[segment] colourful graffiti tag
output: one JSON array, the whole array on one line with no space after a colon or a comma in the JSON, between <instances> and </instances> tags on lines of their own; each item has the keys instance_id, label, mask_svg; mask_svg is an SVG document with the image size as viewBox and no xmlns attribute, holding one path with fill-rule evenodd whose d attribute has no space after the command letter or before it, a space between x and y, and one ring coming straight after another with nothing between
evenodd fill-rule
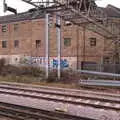
<instances>
[{"instance_id":1,"label":"colourful graffiti tag","mask_svg":"<svg viewBox=\"0 0 120 120\"><path fill-rule=\"evenodd\" d=\"M36 65L39 66L44 67L45 65L45 57L34 57L26 56L22 58L21 57L20 63L23 64L35 65L36 67ZM64 68L68 68L72 66L70 65L74 62L71 61L71 59L63 57L62 59L61 57L60 63L62 70ZM55 68L55 70L58 66L58 61L57 57L50 57L49 60L49 67L51 68Z\"/></svg>"},{"instance_id":2,"label":"colourful graffiti tag","mask_svg":"<svg viewBox=\"0 0 120 120\"><path fill-rule=\"evenodd\" d=\"M63 68L68 68L69 66L69 61L68 63L67 59L61 59L60 64L62 69ZM53 66L51 67L56 68L58 67L58 60L57 59L53 59L52 64Z\"/></svg>"}]
</instances>

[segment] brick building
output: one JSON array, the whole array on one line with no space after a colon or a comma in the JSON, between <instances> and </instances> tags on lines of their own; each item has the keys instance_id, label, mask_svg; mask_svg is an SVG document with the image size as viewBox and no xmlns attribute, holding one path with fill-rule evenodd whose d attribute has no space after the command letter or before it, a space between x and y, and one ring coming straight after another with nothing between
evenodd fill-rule
<instances>
[{"instance_id":1,"label":"brick building","mask_svg":"<svg viewBox=\"0 0 120 120\"><path fill-rule=\"evenodd\" d=\"M9 64L19 64L26 63L39 64L40 66L44 66L45 57L45 14L41 11L39 11L39 14L36 12L29 11L24 13L20 13L16 15L12 15L2 16L0 18L0 58L5 58ZM82 63L96 63L100 64L104 61L103 60L105 53L105 47L108 43L106 39L98 34L88 30L82 27L77 26L72 24L68 26L66 22L62 20L62 32L61 49L62 47L61 61L62 67L66 67L79 68L84 64ZM53 17L50 27L50 66L52 67L56 67L57 65L57 58L56 60L57 52L57 45L56 34L55 21L55 17ZM118 14L117 19L119 15L119 19L120 18L120 14ZM111 17L115 19L117 18L115 17ZM108 13L107 9L105 12ZM117 10L112 10L115 11Z\"/></svg>"}]
</instances>

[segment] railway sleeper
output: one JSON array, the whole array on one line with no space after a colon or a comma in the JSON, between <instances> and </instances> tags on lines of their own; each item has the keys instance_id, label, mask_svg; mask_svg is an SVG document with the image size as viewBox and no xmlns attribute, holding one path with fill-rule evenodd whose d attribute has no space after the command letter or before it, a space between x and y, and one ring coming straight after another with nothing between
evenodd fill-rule
<instances>
[{"instance_id":1,"label":"railway sleeper","mask_svg":"<svg viewBox=\"0 0 120 120\"><path fill-rule=\"evenodd\" d=\"M38 120L43 118L43 120L62 120L60 119L65 120L92 120L94 119L80 117L78 116L74 116L66 114L60 112L48 111L38 109L26 107L17 105L13 105L7 103L7 104L4 103L2 106L0 102L0 109L2 113L1 115L3 115L8 117L12 116L10 117L20 118L17 120L21 119L19 120L27 120L27 118L32 118L30 119ZM7 105L8 104L8 107Z\"/></svg>"}]
</instances>

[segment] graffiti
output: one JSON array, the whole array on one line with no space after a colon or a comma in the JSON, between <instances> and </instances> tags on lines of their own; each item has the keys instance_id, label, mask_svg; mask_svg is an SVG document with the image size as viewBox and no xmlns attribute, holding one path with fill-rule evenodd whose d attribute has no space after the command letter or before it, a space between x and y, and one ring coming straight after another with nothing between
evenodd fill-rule
<instances>
[{"instance_id":1,"label":"graffiti","mask_svg":"<svg viewBox=\"0 0 120 120\"><path fill-rule=\"evenodd\" d=\"M61 59L60 62L61 68L68 68L69 66L69 61L68 63L67 59ZM53 59L52 63L52 67L55 68L59 67L58 66L58 60L57 59Z\"/></svg>"},{"instance_id":2,"label":"graffiti","mask_svg":"<svg viewBox=\"0 0 120 120\"><path fill-rule=\"evenodd\" d=\"M26 56L25 57L21 57L19 63L22 64L30 64L30 57Z\"/></svg>"},{"instance_id":3,"label":"graffiti","mask_svg":"<svg viewBox=\"0 0 120 120\"><path fill-rule=\"evenodd\" d=\"M43 57L31 57L31 64L44 65L45 61L45 58Z\"/></svg>"},{"instance_id":4,"label":"graffiti","mask_svg":"<svg viewBox=\"0 0 120 120\"><path fill-rule=\"evenodd\" d=\"M35 57L27 56L23 56L22 58L21 56L19 63L22 64L32 65L36 66L45 67L45 57ZM76 68L76 58L74 57L62 57L60 61L60 64L62 69L65 68ZM49 67L51 68L55 68L55 70L58 66L58 61L57 57L50 57L49 60Z\"/></svg>"},{"instance_id":5,"label":"graffiti","mask_svg":"<svg viewBox=\"0 0 120 120\"><path fill-rule=\"evenodd\" d=\"M40 66L44 65L45 58L43 57L33 57L25 56L21 58L19 63L22 64L36 65L42 65Z\"/></svg>"}]
</instances>

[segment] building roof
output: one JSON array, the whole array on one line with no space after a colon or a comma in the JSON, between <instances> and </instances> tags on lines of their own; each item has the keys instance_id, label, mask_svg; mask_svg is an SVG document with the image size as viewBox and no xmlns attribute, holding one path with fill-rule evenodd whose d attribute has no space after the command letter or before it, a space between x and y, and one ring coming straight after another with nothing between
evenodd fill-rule
<instances>
[{"instance_id":1,"label":"building roof","mask_svg":"<svg viewBox=\"0 0 120 120\"><path fill-rule=\"evenodd\" d=\"M0 24L14 22L28 20L36 19L40 18L44 18L45 16L45 14L41 11L36 11L38 12L34 11L30 11L28 12L29 11L22 13L18 13L17 15L11 14L13 15L0 16Z\"/></svg>"},{"instance_id":2,"label":"building roof","mask_svg":"<svg viewBox=\"0 0 120 120\"><path fill-rule=\"evenodd\" d=\"M114 7L116 6L109 5L105 8L103 8L104 13L108 16L106 17L119 18L120 18L120 8Z\"/></svg>"},{"instance_id":3,"label":"building roof","mask_svg":"<svg viewBox=\"0 0 120 120\"><path fill-rule=\"evenodd\" d=\"M19 13L16 15L12 14L14 15L0 16L0 24L4 24L7 23L20 21L29 20L41 18L44 18L45 16L44 10L35 11L37 10L34 8L32 9L31 9L28 11L23 13ZM116 18L120 18L120 8L114 7L116 6L108 5L106 8L102 8L102 9L107 16L110 17Z\"/></svg>"}]
</instances>

